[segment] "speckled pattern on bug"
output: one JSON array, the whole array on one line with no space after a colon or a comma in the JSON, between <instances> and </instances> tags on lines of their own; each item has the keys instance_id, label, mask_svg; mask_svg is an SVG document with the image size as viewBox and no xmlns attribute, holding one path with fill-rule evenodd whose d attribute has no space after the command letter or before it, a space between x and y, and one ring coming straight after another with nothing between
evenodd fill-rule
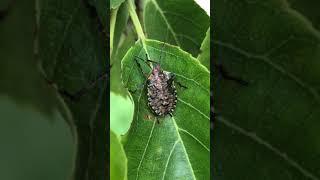
<instances>
[{"instance_id":1,"label":"speckled pattern on bug","mask_svg":"<svg viewBox=\"0 0 320 180\"><path fill-rule=\"evenodd\" d=\"M147 84L147 88L148 104L154 113L155 114L159 116L171 115L171 113L175 110L176 106L177 98L177 94L176 89L174 85L174 74L169 72L165 71L162 70L159 64L156 64L154 68L153 67L151 73L148 77Z\"/></svg>"}]
</instances>

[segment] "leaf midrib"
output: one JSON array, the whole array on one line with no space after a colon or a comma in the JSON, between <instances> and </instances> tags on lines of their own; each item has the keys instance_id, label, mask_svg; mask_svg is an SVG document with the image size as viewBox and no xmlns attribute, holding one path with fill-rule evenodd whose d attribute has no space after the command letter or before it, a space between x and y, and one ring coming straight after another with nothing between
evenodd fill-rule
<instances>
[{"instance_id":1,"label":"leaf midrib","mask_svg":"<svg viewBox=\"0 0 320 180\"><path fill-rule=\"evenodd\" d=\"M148 147L150 139L151 139L153 131L155 124L156 121L154 121L153 124L152 129L151 129L149 137L145 148L140 161L137 169L136 180L138 179L139 173L140 168L145 155L145 153ZM140 90L140 94L138 99L138 103L136 104L138 104L137 108L136 121L138 121L139 115L140 106L140 102L143 90Z\"/></svg>"},{"instance_id":2,"label":"leaf midrib","mask_svg":"<svg viewBox=\"0 0 320 180\"><path fill-rule=\"evenodd\" d=\"M290 72L287 71L279 65L275 63L272 62L268 56L263 55L259 55L253 54L235 46L233 44L224 42L223 41L213 40L213 44L215 44L222 47L227 48L231 50L248 58L251 58L258 59L272 67L274 69L286 76L292 80L304 89L306 89L308 93L310 93L316 100L319 105L320 103L320 96L316 89L308 84L304 83L300 78Z\"/></svg>"},{"instance_id":3,"label":"leaf midrib","mask_svg":"<svg viewBox=\"0 0 320 180\"><path fill-rule=\"evenodd\" d=\"M192 166L190 161L189 156L187 152L179 131L183 131L187 133L194 139L203 147L209 152L210 152L209 148L205 146L203 142L202 142L192 134L185 130L181 128L180 129L176 123L176 121L173 116L171 118L173 122L178 138L175 143L172 150L170 151L173 151L175 147L178 142L181 142L186 158L194 179L196 179ZM154 121L153 124L152 128L149 135L148 140L143 153L137 169L136 180L138 179L139 175L139 171L141 166L151 138L153 134L153 132L155 125L156 121ZM137 102L138 106L137 107L136 121L138 121L139 115L140 106L143 89L139 91L141 92L140 93ZM190 104L185 102L180 99L177 99L181 102L183 102L190 107L196 110L199 114L203 115L206 119L209 119L209 117L207 116L202 112ZM169 153L168 160L167 160L165 169L163 175L163 179L165 176L165 174L168 163L171 157L172 152Z\"/></svg>"},{"instance_id":4,"label":"leaf midrib","mask_svg":"<svg viewBox=\"0 0 320 180\"><path fill-rule=\"evenodd\" d=\"M182 143L183 150L189 165L194 179L196 179L192 166L190 161L189 156L185 148L185 146L181 137L179 131L183 131L190 135L193 139L194 139L203 147L209 152L210 152L209 148L205 146L203 142L202 142L192 134L185 130L181 128L180 129L176 123L176 121L173 116L171 118L173 122L176 132L178 136L178 141L177 139L168 157L168 160L167 160L165 169L163 174L163 178L165 177L165 173L167 168L168 163L171 157L172 152L174 149L177 143L180 142ZM143 153L137 169L136 180L138 179L139 175L139 171L141 166L151 138L153 134L153 132L155 125L156 121L154 121L149 135L148 140ZM138 116L140 108L140 102L143 90L140 90L140 94L137 102L138 102L137 110L136 121L138 121L139 116ZM198 113L199 113L205 116L205 118L209 119L209 117L207 116L199 110L195 108L195 107L188 103L187 104L187 105L194 109L196 109ZM181 99L180 100L182 103Z\"/></svg>"},{"instance_id":5,"label":"leaf midrib","mask_svg":"<svg viewBox=\"0 0 320 180\"><path fill-rule=\"evenodd\" d=\"M178 141L180 141L182 145L184 152L188 162L188 164L190 168L194 179L196 180L195 174L192 167L189 157L188 153L187 152L184 144L179 132L179 128L177 124L176 123L176 119L175 121L174 116L171 117L171 118L173 122L174 126L176 130L176 132L178 136Z\"/></svg>"},{"instance_id":6,"label":"leaf midrib","mask_svg":"<svg viewBox=\"0 0 320 180\"><path fill-rule=\"evenodd\" d=\"M176 140L176 141L173 146L170 152L166 163L165 168L163 175L162 180L164 180L166 173L167 168L172 154L175 148L179 141L180 140Z\"/></svg>"}]
</instances>

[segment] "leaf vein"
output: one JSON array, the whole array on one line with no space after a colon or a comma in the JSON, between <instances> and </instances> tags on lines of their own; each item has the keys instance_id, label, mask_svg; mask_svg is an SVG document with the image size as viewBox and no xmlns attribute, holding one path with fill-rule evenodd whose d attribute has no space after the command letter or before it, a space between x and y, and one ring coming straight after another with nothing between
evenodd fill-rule
<instances>
[{"instance_id":1,"label":"leaf vein","mask_svg":"<svg viewBox=\"0 0 320 180\"><path fill-rule=\"evenodd\" d=\"M164 14L170 14L178 17L182 19L186 19L184 20L188 21L196 27L201 30L202 29L201 26L190 19L189 19L185 16L181 14L173 12L167 11L163 11Z\"/></svg>"},{"instance_id":2,"label":"leaf vein","mask_svg":"<svg viewBox=\"0 0 320 180\"><path fill-rule=\"evenodd\" d=\"M196 137L192 134L186 130L181 128L179 128L179 130L187 134L197 141L200 145L204 147L209 153L210 151L210 149Z\"/></svg>"},{"instance_id":3,"label":"leaf vein","mask_svg":"<svg viewBox=\"0 0 320 180\"><path fill-rule=\"evenodd\" d=\"M64 30L62 34L62 39L60 47L57 49L57 53L55 55L53 59L54 64L55 62L54 68L54 72L56 69L57 59L62 49L64 42L66 38L67 32L69 29L75 15L79 10L80 8L81 1L79 1L78 6L75 6L75 7L72 13L71 13L69 21L68 21Z\"/></svg>"},{"instance_id":4,"label":"leaf vein","mask_svg":"<svg viewBox=\"0 0 320 180\"><path fill-rule=\"evenodd\" d=\"M269 57L258 55L252 54L239 48L234 46L231 44L219 41L214 41L213 40L214 44L220 45L222 47L228 48L245 56L249 58L253 58L262 60L264 62L272 67L276 70L284 75L285 75L291 79L295 82L300 86L305 89L316 99L319 104L320 102L320 96L315 88L312 87L305 83L299 78L293 74L287 71L280 66L275 63L272 62Z\"/></svg>"},{"instance_id":5,"label":"leaf vein","mask_svg":"<svg viewBox=\"0 0 320 180\"><path fill-rule=\"evenodd\" d=\"M192 170L193 179L196 179L191 163L187 152L185 148L185 146L180 135L179 131L179 127L178 127L174 118L175 117L171 117L173 121L174 126L176 130L179 140L182 144L183 149L187 159L189 165L190 167L191 172Z\"/></svg>"},{"instance_id":6,"label":"leaf vein","mask_svg":"<svg viewBox=\"0 0 320 180\"><path fill-rule=\"evenodd\" d=\"M152 128L150 132L150 134L145 148L143 153L141 157L141 159L138 166L137 171L136 180L138 179L139 173L140 168L145 155L147 149L151 138L152 136L155 125L155 122L157 121L154 121ZM137 112L137 116L136 121L138 121L139 107L140 107L139 103L141 98L142 93L142 89L139 97L138 100Z\"/></svg>"},{"instance_id":7,"label":"leaf vein","mask_svg":"<svg viewBox=\"0 0 320 180\"><path fill-rule=\"evenodd\" d=\"M248 131L229 121L219 116L220 117L216 117L217 122L219 122L247 137L251 139L257 143L263 146L264 146L271 151L282 158L283 159L290 165L294 167L298 170L305 176L312 179L313 180L319 180L319 178L317 177L309 171L304 168L293 159L286 154L287 153L282 152L278 149L268 142L259 137L254 133L252 132L248 132Z\"/></svg>"},{"instance_id":8,"label":"leaf vein","mask_svg":"<svg viewBox=\"0 0 320 180\"><path fill-rule=\"evenodd\" d=\"M206 118L206 119L210 120L210 118L201 111L195 107L191 104L184 101L180 98L178 98L179 101L185 104L195 110L200 114Z\"/></svg>"},{"instance_id":9,"label":"leaf vein","mask_svg":"<svg viewBox=\"0 0 320 180\"><path fill-rule=\"evenodd\" d=\"M193 43L198 47L200 47L200 44L198 42L197 43L195 39L187 35L181 34L177 34L177 36L180 36L189 40Z\"/></svg>"},{"instance_id":10,"label":"leaf vein","mask_svg":"<svg viewBox=\"0 0 320 180\"><path fill-rule=\"evenodd\" d=\"M153 3L158 10L160 14L164 20L168 27L168 28L171 32L178 46L181 46L179 42L173 29L165 16L163 12L164 12L160 7L156 1L155 0L151 0L152 3L153 1Z\"/></svg>"},{"instance_id":11,"label":"leaf vein","mask_svg":"<svg viewBox=\"0 0 320 180\"><path fill-rule=\"evenodd\" d=\"M162 180L164 180L167 168L167 167L169 163L169 161L174 150L176 146L179 141L178 139L174 144L170 152L166 163L165 168L163 175Z\"/></svg>"}]
</instances>

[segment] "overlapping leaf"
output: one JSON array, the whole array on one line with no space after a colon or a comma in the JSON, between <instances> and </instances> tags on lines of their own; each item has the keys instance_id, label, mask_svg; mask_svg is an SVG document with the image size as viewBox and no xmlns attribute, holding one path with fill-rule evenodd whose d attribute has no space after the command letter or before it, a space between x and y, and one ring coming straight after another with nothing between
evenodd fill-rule
<instances>
[{"instance_id":1,"label":"overlapping leaf","mask_svg":"<svg viewBox=\"0 0 320 180\"><path fill-rule=\"evenodd\" d=\"M110 179L124 180L127 179L127 161L123 147L117 135L111 130L110 133Z\"/></svg>"},{"instance_id":2,"label":"overlapping leaf","mask_svg":"<svg viewBox=\"0 0 320 180\"><path fill-rule=\"evenodd\" d=\"M87 86L99 76L106 72L107 64L107 46L106 37L103 31L99 25L99 18L96 13L92 13L92 7L84 1L73 0L69 1L64 1L48 0L41 3L41 15L40 22L41 26L40 33L40 56L45 73L48 79L54 82L60 90L64 90L72 94ZM105 139L107 132L107 110L106 106L107 102L106 81L104 80L98 82L92 89L88 89L85 94L77 102L64 97L73 115L79 134L79 140L77 166L77 174L75 178L80 180L85 179L106 179L106 174L107 154L109 149Z\"/></svg>"},{"instance_id":3,"label":"overlapping leaf","mask_svg":"<svg viewBox=\"0 0 320 180\"><path fill-rule=\"evenodd\" d=\"M0 179L9 179L13 180L22 179L46 179L50 180L63 179L68 179L72 177L76 152L77 137L70 113L54 88L47 84L42 77L37 65L34 53L34 29L36 29L36 24L34 16L34 1L15 1L6 13L1 14L0 21L0 58L0 122ZM1 2L0 9L4 10L2 5L6 4Z\"/></svg>"},{"instance_id":4,"label":"overlapping leaf","mask_svg":"<svg viewBox=\"0 0 320 180\"><path fill-rule=\"evenodd\" d=\"M179 47L195 56L199 54L200 47L209 26L209 18L205 11L198 6L194 0L148 0L146 3L144 11L144 27L146 34L147 38L158 40L179 46Z\"/></svg>"}]
</instances>

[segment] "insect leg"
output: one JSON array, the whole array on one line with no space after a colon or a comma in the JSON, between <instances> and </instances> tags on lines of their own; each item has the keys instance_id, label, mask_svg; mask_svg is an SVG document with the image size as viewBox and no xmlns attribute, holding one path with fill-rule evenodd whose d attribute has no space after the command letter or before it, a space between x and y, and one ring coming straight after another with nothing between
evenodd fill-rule
<instances>
[{"instance_id":1,"label":"insect leg","mask_svg":"<svg viewBox=\"0 0 320 180\"><path fill-rule=\"evenodd\" d=\"M148 62L155 63L159 63L150 59L148 59L148 55L146 53L146 61ZM152 67L151 66L151 68L152 68Z\"/></svg>"},{"instance_id":2,"label":"insect leg","mask_svg":"<svg viewBox=\"0 0 320 180\"><path fill-rule=\"evenodd\" d=\"M135 60L138 66L138 67L142 73L145 77L149 77L147 76L149 75L144 72L143 71L143 70L140 63L136 60L138 59L142 59L143 60L142 58L138 57L136 57Z\"/></svg>"},{"instance_id":3,"label":"insect leg","mask_svg":"<svg viewBox=\"0 0 320 180\"><path fill-rule=\"evenodd\" d=\"M176 78L176 75L174 73L170 73L170 77L168 83L170 83L170 85L173 81L174 79L175 84L176 84L185 89L187 89L187 87L183 85L178 81L175 80Z\"/></svg>"},{"instance_id":4,"label":"insect leg","mask_svg":"<svg viewBox=\"0 0 320 180\"><path fill-rule=\"evenodd\" d=\"M144 61L144 59L138 56L134 56L135 58L140 60Z\"/></svg>"},{"instance_id":5,"label":"insect leg","mask_svg":"<svg viewBox=\"0 0 320 180\"><path fill-rule=\"evenodd\" d=\"M187 87L183 85L179 82L177 81L174 82L179 85L181 87L185 89L187 89Z\"/></svg>"},{"instance_id":6,"label":"insect leg","mask_svg":"<svg viewBox=\"0 0 320 180\"><path fill-rule=\"evenodd\" d=\"M248 86L249 83L246 81L238 77L233 76L229 74L221 64L215 64L214 66L218 71L224 79L229 80L230 80L234 81L242 85L247 86Z\"/></svg>"},{"instance_id":7,"label":"insect leg","mask_svg":"<svg viewBox=\"0 0 320 180\"><path fill-rule=\"evenodd\" d=\"M151 60L147 59L147 62L156 63L158 62Z\"/></svg>"},{"instance_id":8,"label":"insect leg","mask_svg":"<svg viewBox=\"0 0 320 180\"><path fill-rule=\"evenodd\" d=\"M132 89L128 89L129 92L133 94L134 93L135 93L139 90L143 89L145 87L145 83L144 83L137 86L139 87L133 90Z\"/></svg>"},{"instance_id":9,"label":"insect leg","mask_svg":"<svg viewBox=\"0 0 320 180\"><path fill-rule=\"evenodd\" d=\"M146 63L146 61L149 62L153 63L157 63L158 62L148 59L148 55L146 53L146 60L143 59L137 56L134 57L136 58L143 61L152 69L152 65L151 67L150 64Z\"/></svg>"}]
</instances>

